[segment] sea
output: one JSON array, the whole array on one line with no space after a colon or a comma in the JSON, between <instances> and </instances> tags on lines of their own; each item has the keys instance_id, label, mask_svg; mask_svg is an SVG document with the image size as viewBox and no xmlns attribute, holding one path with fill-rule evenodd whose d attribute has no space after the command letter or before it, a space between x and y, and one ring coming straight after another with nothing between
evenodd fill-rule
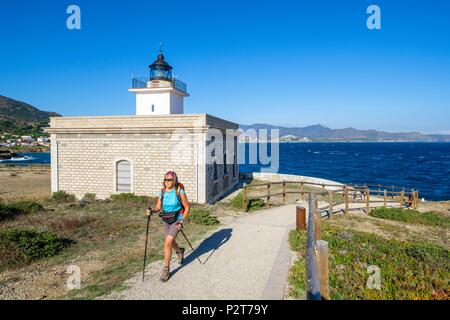
<instances>
[{"instance_id":1,"label":"sea","mask_svg":"<svg viewBox=\"0 0 450 320\"><path fill-rule=\"evenodd\" d=\"M263 163L249 164L249 144L240 144L240 160L240 172L259 172L263 171L319 177L343 183L364 184L369 184L404 187L408 191L412 189L419 191L419 197L428 200L450 200L450 143L432 143L380 142L312 142L308 143L280 143L272 149L279 150L279 160L278 165L266 164L268 160L262 157ZM271 148L269 143L267 153L271 159ZM261 153L266 154L263 147ZM243 158L245 153L245 162Z\"/></svg>"},{"instance_id":2,"label":"sea","mask_svg":"<svg viewBox=\"0 0 450 320\"><path fill-rule=\"evenodd\" d=\"M368 142L310 142L306 143L281 143L267 146L267 153L264 145L256 143L256 150L267 157L256 157L256 163L250 163L249 150L250 143L239 143L239 160L241 172L269 172L287 174L293 174L317 177L344 183L363 184L371 184L403 187L408 191L412 189L419 191L419 196L428 200L450 200L450 143ZM34 163L50 164L50 153L24 153L14 160L2 161L1 163L27 164ZM274 155L271 154L274 149Z\"/></svg>"}]
</instances>

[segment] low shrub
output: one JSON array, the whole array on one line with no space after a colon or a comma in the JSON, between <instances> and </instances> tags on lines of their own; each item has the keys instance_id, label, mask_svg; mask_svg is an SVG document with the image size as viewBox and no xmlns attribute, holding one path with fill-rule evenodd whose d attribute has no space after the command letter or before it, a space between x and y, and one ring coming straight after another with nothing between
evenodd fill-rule
<instances>
[{"instance_id":1,"label":"low shrub","mask_svg":"<svg viewBox=\"0 0 450 320\"><path fill-rule=\"evenodd\" d=\"M0 221L1 221L15 217L15 216L20 214L20 211L17 209L4 204L0 203Z\"/></svg>"},{"instance_id":2,"label":"low shrub","mask_svg":"<svg viewBox=\"0 0 450 320\"><path fill-rule=\"evenodd\" d=\"M323 224L322 239L328 242L329 246L330 293L331 299L370 299L406 300L427 299L450 299L448 280L450 276L450 267L448 263L450 256L450 249L437 245L421 241L406 242L393 239L386 239L371 233L367 233L342 229L330 229ZM300 257L294 264L291 269L289 280L292 287L290 293L292 297L298 298L303 296L306 290L305 252L306 248L306 232L293 230L290 234L290 243L292 249L300 252ZM381 269L381 290L374 290L367 287L367 280L371 274L367 268L373 264Z\"/></svg>"},{"instance_id":3,"label":"low shrub","mask_svg":"<svg viewBox=\"0 0 450 320\"><path fill-rule=\"evenodd\" d=\"M242 209L243 193L241 190L231 201L231 203L235 208Z\"/></svg>"},{"instance_id":4,"label":"low shrub","mask_svg":"<svg viewBox=\"0 0 450 320\"><path fill-rule=\"evenodd\" d=\"M207 209L199 208L194 208L190 210L189 215L187 218L187 221L191 221L198 224L207 225L215 225L220 223L218 219L214 216L210 214L212 213Z\"/></svg>"},{"instance_id":5,"label":"low shrub","mask_svg":"<svg viewBox=\"0 0 450 320\"><path fill-rule=\"evenodd\" d=\"M8 204L0 203L0 221L1 221L13 218L19 215L34 213L40 211L44 209L42 205L36 202L32 201L21 201L17 202Z\"/></svg>"},{"instance_id":6,"label":"low shrub","mask_svg":"<svg viewBox=\"0 0 450 320\"><path fill-rule=\"evenodd\" d=\"M83 197L83 200L87 202L94 202L96 199L96 194L94 193L85 193Z\"/></svg>"},{"instance_id":7,"label":"low shrub","mask_svg":"<svg viewBox=\"0 0 450 320\"><path fill-rule=\"evenodd\" d=\"M265 204L263 199L254 199L252 200L248 200L247 202L249 211L257 210L263 207L264 207ZM232 206L238 209L243 209L243 193L241 190L231 201Z\"/></svg>"},{"instance_id":8,"label":"low shrub","mask_svg":"<svg viewBox=\"0 0 450 320\"><path fill-rule=\"evenodd\" d=\"M263 199L253 199L248 201L248 211L257 210L264 207L265 205L265 203Z\"/></svg>"},{"instance_id":9,"label":"low shrub","mask_svg":"<svg viewBox=\"0 0 450 320\"><path fill-rule=\"evenodd\" d=\"M52 200L58 203L64 203L77 201L75 195L71 194L68 193L62 190L60 191L54 192L52 195Z\"/></svg>"},{"instance_id":10,"label":"low shrub","mask_svg":"<svg viewBox=\"0 0 450 320\"><path fill-rule=\"evenodd\" d=\"M0 269L9 266L20 263L26 263L40 258L49 257L56 255L62 251L66 247L73 243L72 240L60 238L55 234L46 231L42 232L31 230L26 230L10 229L0 233Z\"/></svg>"},{"instance_id":11,"label":"low shrub","mask_svg":"<svg viewBox=\"0 0 450 320\"><path fill-rule=\"evenodd\" d=\"M109 197L112 201L121 202L129 202L143 204L147 204L151 202L151 198L147 196L140 196L136 195L133 193L122 193L118 194L113 194Z\"/></svg>"},{"instance_id":12,"label":"low shrub","mask_svg":"<svg viewBox=\"0 0 450 320\"><path fill-rule=\"evenodd\" d=\"M450 218L436 213L430 212L420 212L416 210L409 209L380 207L371 210L369 214L371 216L383 219L399 221L410 223L429 225L433 226L437 226L450 227Z\"/></svg>"},{"instance_id":13,"label":"low shrub","mask_svg":"<svg viewBox=\"0 0 450 320\"><path fill-rule=\"evenodd\" d=\"M44 207L40 204L36 202L32 201L20 201L13 203L9 204L9 206L18 210L23 214L34 213L44 210Z\"/></svg>"}]
</instances>

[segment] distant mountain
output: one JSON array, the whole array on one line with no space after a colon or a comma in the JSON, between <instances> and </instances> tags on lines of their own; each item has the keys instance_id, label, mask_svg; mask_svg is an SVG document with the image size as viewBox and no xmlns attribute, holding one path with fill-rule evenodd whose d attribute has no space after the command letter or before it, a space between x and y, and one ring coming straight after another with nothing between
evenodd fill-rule
<instances>
[{"instance_id":1,"label":"distant mountain","mask_svg":"<svg viewBox=\"0 0 450 320\"><path fill-rule=\"evenodd\" d=\"M41 127L48 126L49 117L54 117L61 116L60 114L53 112L42 111L29 104L19 101L0 95L0 133L7 132L16 134L37 133L41 132Z\"/></svg>"},{"instance_id":2,"label":"distant mountain","mask_svg":"<svg viewBox=\"0 0 450 320\"><path fill-rule=\"evenodd\" d=\"M276 126L268 124L259 124L245 125L240 125L240 128L244 130L251 129L280 129L279 135L280 137L290 135L300 138L308 137L313 141L389 141L398 142L450 142L450 135L428 135L417 132L403 132L393 133L382 131L372 130L361 130L349 127L342 129L332 129L319 124L305 127L288 127Z\"/></svg>"}]
</instances>

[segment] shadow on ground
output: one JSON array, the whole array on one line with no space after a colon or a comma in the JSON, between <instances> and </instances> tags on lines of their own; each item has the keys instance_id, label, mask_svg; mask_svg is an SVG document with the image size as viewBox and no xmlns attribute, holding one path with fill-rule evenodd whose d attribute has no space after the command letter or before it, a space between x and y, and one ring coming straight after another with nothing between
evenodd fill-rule
<instances>
[{"instance_id":1,"label":"shadow on ground","mask_svg":"<svg viewBox=\"0 0 450 320\"><path fill-rule=\"evenodd\" d=\"M202 264L205 265L209 259L217 249L225 243L231 238L232 234L232 228L225 228L227 229L222 229L216 232L209 237L203 240L197 248L187 256L184 259L183 264L179 266L171 272L171 277L181 268L196 260L202 255L209 252L211 253L206 257L200 258ZM184 237L181 233L178 236Z\"/></svg>"}]
</instances>

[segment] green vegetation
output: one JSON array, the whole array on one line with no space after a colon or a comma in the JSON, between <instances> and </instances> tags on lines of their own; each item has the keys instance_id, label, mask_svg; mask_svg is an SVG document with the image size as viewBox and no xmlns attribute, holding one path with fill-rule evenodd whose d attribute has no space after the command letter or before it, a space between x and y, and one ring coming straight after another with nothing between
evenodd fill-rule
<instances>
[{"instance_id":1,"label":"green vegetation","mask_svg":"<svg viewBox=\"0 0 450 320\"><path fill-rule=\"evenodd\" d=\"M203 225L214 225L219 224L219 221L215 216L211 215L211 214L210 210L202 208L192 208L187 218L188 222L192 221L192 222Z\"/></svg>"},{"instance_id":2,"label":"green vegetation","mask_svg":"<svg viewBox=\"0 0 450 320\"><path fill-rule=\"evenodd\" d=\"M19 215L23 215L37 212L43 210L43 206L37 202L31 201L21 201L8 204L4 204L0 203L0 221L13 218Z\"/></svg>"},{"instance_id":3,"label":"green vegetation","mask_svg":"<svg viewBox=\"0 0 450 320\"><path fill-rule=\"evenodd\" d=\"M60 191L54 192L52 195L52 200L56 202L57 203L64 203L77 201L75 195L67 193L67 192L62 190Z\"/></svg>"},{"instance_id":4,"label":"green vegetation","mask_svg":"<svg viewBox=\"0 0 450 320\"><path fill-rule=\"evenodd\" d=\"M92 193L85 193L83 197L83 200L88 202L92 202L96 200L96 194Z\"/></svg>"},{"instance_id":5,"label":"green vegetation","mask_svg":"<svg viewBox=\"0 0 450 320\"><path fill-rule=\"evenodd\" d=\"M11 232L31 232L36 233L47 232L45 236L23 234L14 238L21 244L29 243L34 247L23 247L27 255L33 252L45 259L24 258L21 248L10 237L2 236L0 255L1 268L7 268L11 272L25 272L31 275L39 268L43 272L35 275L36 281L30 279L26 285L19 281L20 275L7 279L7 285L20 288L16 292L26 292L28 298L39 297L41 283L39 279L51 274L51 270L66 267L76 260L77 265L83 266L83 280L81 289L66 292L65 288L47 287L50 298L73 299L93 299L122 287L123 282L142 270L142 261L146 227L146 217L143 212L147 206L154 203L155 199L148 197L140 197L130 194L117 195L105 200L66 202L66 193L59 193L61 203L52 199L43 202L45 210L17 217L0 223L0 234L7 234ZM216 226L218 221L214 215L214 208L206 210L204 206L192 203L190 221L183 229L193 244L202 238L210 230ZM147 263L161 259L163 251L163 231L161 219L153 215L149 228L148 251ZM74 242L63 250L49 234L56 236L60 239L72 239ZM178 240L183 247L189 246L181 236ZM63 275L57 281L65 281L67 276ZM41 240L29 240L35 237ZM91 200L92 195L86 197ZM17 298L15 294L10 297Z\"/></svg>"},{"instance_id":6,"label":"green vegetation","mask_svg":"<svg viewBox=\"0 0 450 320\"><path fill-rule=\"evenodd\" d=\"M27 135L31 136L35 138L42 136L48 137L50 135L46 133L41 129L48 126L48 121L26 121L18 120L9 119L0 121L0 132L7 132L11 135L6 135L5 139L14 139L13 135L21 136L23 135Z\"/></svg>"},{"instance_id":7,"label":"green vegetation","mask_svg":"<svg viewBox=\"0 0 450 320\"><path fill-rule=\"evenodd\" d=\"M32 230L26 230L10 229L0 233L0 270L14 266L19 266L44 257L50 257L58 254L66 247L72 243L71 240L58 238L56 234L48 232L39 232Z\"/></svg>"},{"instance_id":8,"label":"green vegetation","mask_svg":"<svg viewBox=\"0 0 450 320\"><path fill-rule=\"evenodd\" d=\"M450 299L450 292L448 281L450 277L449 250L440 246L422 241L406 242L383 238L374 234L334 227L330 229L327 224L323 224L322 238L329 243L330 293L331 299ZM306 233L302 231L298 232L294 230L290 234L290 243L293 250L299 251L303 255L295 263L291 270L289 281L292 287L290 294L295 298L303 297L306 289L305 282L305 257ZM369 275L367 267L371 265L379 266L381 273L381 290L369 289L366 285Z\"/></svg>"},{"instance_id":9,"label":"green vegetation","mask_svg":"<svg viewBox=\"0 0 450 320\"><path fill-rule=\"evenodd\" d=\"M247 201L248 207L248 211L254 211L263 208L265 204L263 199L253 199ZM238 209L243 209L242 205L243 197L243 193L241 190L231 201L232 206Z\"/></svg>"},{"instance_id":10,"label":"green vegetation","mask_svg":"<svg viewBox=\"0 0 450 320\"><path fill-rule=\"evenodd\" d=\"M121 193L119 194L112 194L110 197L111 200L117 202L125 203L140 204L144 206L147 206L155 199L147 196L138 196L133 193Z\"/></svg>"},{"instance_id":11,"label":"green vegetation","mask_svg":"<svg viewBox=\"0 0 450 320\"><path fill-rule=\"evenodd\" d=\"M41 204L34 201L20 201L12 203L11 203L7 206L14 208L18 210L24 214L33 213L44 210L44 208Z\"/></svg>"},{"instance_id":12,"label":"green vegetation","mask_svg":"<svg viewBox=\"0 0 450 320\"><path fill-rule=\"evenodd\" d=\"M441 226L450 227L450 217L446 217L440 214L431 212L420 212L416 210L408 209L379 207L381 208L372 209L369 214L371 216L383 219L398 221L402 221L407 223L428 225L433 226Z\"/></svg>"}]
</instances>

